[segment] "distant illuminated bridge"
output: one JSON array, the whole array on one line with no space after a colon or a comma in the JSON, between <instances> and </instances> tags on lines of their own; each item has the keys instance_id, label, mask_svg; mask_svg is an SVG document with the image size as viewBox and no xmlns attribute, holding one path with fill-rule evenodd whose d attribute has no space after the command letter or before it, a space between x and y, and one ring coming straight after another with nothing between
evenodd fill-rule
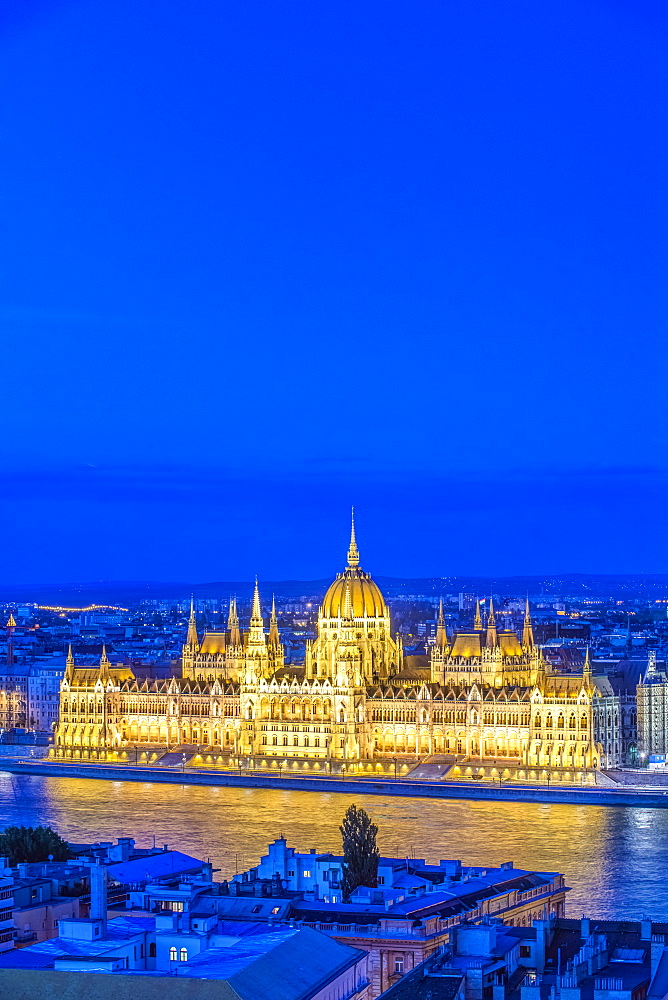
<instances>
[{"instance_id":1,"label":"distant illuminated bridge","mask_svg":"<svg viewBox=\"0 0 668 1000\"><path fill-rule=\"evenodd\" d=\"M107 610L128 612L130 610L124 607L93 604L85 607L73 607L55 606L35 605L35 607L41 610L47 610L61 613L64 612L86 612L100 610Z\"/></svg>"}]
</instances>

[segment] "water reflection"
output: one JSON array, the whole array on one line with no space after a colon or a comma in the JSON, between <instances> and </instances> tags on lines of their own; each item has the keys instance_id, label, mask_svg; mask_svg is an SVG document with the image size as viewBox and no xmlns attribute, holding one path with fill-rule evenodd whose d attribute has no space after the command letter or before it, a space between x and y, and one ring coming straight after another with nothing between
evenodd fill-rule
<instances>
[{"instance_id":1,"label":"water reflection","mask_svg":"<svg viewBox=\"0 0 668 1000\"><path fill-rule=\"evenodd\" d=\"M210 858L225 877L256 862L266 845L281 832L299 849L339 850L340 842L338 827L346 807L353 801L365 807L378 823L381 852L391 856L417 855L432 860L457 857L470 864L513 860L517 866L563 871L573 889L568 899L568 912L575 917L585 910L593 915L639 917L646 912L656 920L668 920L668 891L658 877L668 863L668 810L661 810L454 800L444 801L320 793L87 780L69 778L12 776L0 773L0 823L50 824L69 840L84 842L127 835L146 845L167 843L201 858Z\"/></svg>"}]
</instances>

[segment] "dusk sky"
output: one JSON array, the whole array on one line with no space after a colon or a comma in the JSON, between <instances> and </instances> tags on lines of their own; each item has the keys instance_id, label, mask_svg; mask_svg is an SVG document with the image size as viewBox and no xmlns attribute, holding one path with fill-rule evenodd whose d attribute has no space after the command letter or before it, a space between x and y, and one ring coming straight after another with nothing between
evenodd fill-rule
<instances>
[{"instance_id":1,"label":"dusk sky","mask_svg":"<svg viewBox=\"0 0 668 1000\"><path fill-rule=\"evenodd\" d=\"M17 0L0 15L1 250L0 312L3 334L1 512L3 531L1 583L109 580L315 579L330 576L343 566L351 505L355 504L363 569L392 576L582 572L668 572L667 460L668 7L643 0L403 0L244 0L186 3L169 0Z\"/></svg>"}]
</instances>

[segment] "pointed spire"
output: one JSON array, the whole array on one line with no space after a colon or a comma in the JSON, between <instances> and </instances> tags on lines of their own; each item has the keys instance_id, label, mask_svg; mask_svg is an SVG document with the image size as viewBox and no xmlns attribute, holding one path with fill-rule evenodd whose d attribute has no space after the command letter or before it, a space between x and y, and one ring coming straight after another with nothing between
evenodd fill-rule
<instances>
[{"instance_id":1,"label":"pointed spire","mask_svg":"<svg viewBox=\"0 0 668 1000\"><path fill-rule=\"evenodd\" d=\"M241 645L241 638L238 614L237 611L236 598L231 597L229 602L228 627L230 635L229 643L232 647Z\"/></svg>"},{"instance_id":2,"label":"pointed spire","mask_svg":"<svg viewBox=\"0 0 668 1000\"><path fill-rule=\"evenodd\" d=\"M476 607L474 619L474 631L482 631L483 626L482 623L481 610L480 606L481 602L477 597L476 600Z\"/></svg>"},{"instance_id":3,"label":"pointed spire","mask_svg":"<svg viewBox=\"0 0 668 1000\"><path fill-rule=\"evenodd\" d=\"M493 603L493 599L490 595L489 615L488 615L486 635L486 647L496 647L498 644L498 638Z\"/></svg>"},{"instance_id":4,"label":"pointed spire","mask_svg":"<svg viewBox=\"0 0 668 1000\"><path fill-rule=\"evenodd\" d=\"M357 547L355 531L354 510L353 506L351 516L351 530L350 543L348 551L348 568L356 568L359 564L359 552Z\"/></svg>"},{"instance_id":5,"label":"pointed spire","mask_svg":"<svg viewBox=\"0 0 668 1000\"><path fill-rule=\"evenodd\" d=\"M251 625L258 624L263 624L258 580L256 575L251 613Z\"/></svg>"},{"instance_id":6,"label":"pointed spire","mask_svg":"<svg viewBox=\"0 0 668 1000\"><path fill-rule=\"evenodd\" d=\"M68 653L66 660L65 675L64 675L67 680L71 682L74 678L74 670L75 664L72 650L72 646L73 645L69 644Z\"/></svg>"},{"instance_id":7,"label":"pointed spire","mask_svg":"<svg viewBox=\"0 0 668 1000\"><path fill-rule=\"evenodd\" d=\"M103 644L102 648L102 652L99 665L100 673L102 674L106 674L111 665L109 660L107 656L106 648L106 644Z\"/></svg>"},{"instance_id":8,"label":"pointed spire","mask_svg":"<svg viewBox=\"0 0 668 1000\"><path fill-rule=\"evenodd\" d=\"M17 624L13 614L13 612L10 612L9 618L7 622L5 627L8 628L16 628Z\"/></svg>"},{"instance_id":9,"label":"pointed spire","mask_svg":"<svg viewBox=\"0 0 668 1000\"><path fill-rule=\"evenodd\" d=\"M534 641L531 616L528 595L527 596L526 601L524 622L523 626L522 645L526 648L531 650L534 646Z\"/></svg>"},{"instance_id":10,"label":"pointed spire","mask_svg":"<svg viewBox=\"0 0 668 1000\"><path fill-rule=\"evenodd\" d=\"M190 613L186 641L186 645L192 649L195 649L199 647L199 642L196 624L196 617L194 607L194 599L191 594Z\"/></svg>"},{"instance_id":11,"label":"pointed spire","mask_svg":"<svg viewBox=\"0 0 668 1000\"><path fill-rule=\"evenodd\" d=\"M258 580L256 576L251 612L250 625L248 635L248 643L254 645L266 645L266 638L264 630L264 623L262 615Z\"/></svg>"},{"instance_id":12,"label":"pointed spire","mask_svg":"<svg viewBox=\"0 0 668 1000\"><path fill-rule=\"evenodd\" d=\"M447 646L447 634L445 626L445 622L443 608L443 600L441 596L439 604L439 610L437 619L436 638L436 646L442 649Z\"/></svg>"},{"instance_id":13,"label":"pointed spire","mask_svg":"<svg viewBox=\"0 0 668 1000\"><path fill-rule=\"evenodd\" d=\"M592 674L590 656L590 648L591 647L587 646L586 651L585 660L583 668L583 678L587 680L591 680Z\"/></svg>"},{"instance_id":14,"label":"pointed spire","mask_svg":"<svg viewBox=\"0 0 668 1000\"><path fill-rule=\"evenodd\" d=\"M276 612L275 597L276 596L272 595L272 603L270 619L269 644L274 647L278 647L280 644L280 638L278 630L278 624Z\"/></svg>"}]
</instances>

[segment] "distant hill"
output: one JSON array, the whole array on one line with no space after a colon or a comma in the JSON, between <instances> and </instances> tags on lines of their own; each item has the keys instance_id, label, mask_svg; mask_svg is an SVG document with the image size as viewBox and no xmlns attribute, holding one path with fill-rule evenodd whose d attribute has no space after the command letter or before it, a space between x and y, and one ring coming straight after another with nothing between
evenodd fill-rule
<instances>
[{"instance_id":1,"label":"distant hill","mask_svg":"<svg viewBox=\"0 0 668 1000\"><path fill-rule=\"evenodd\" d=\"M388 598L411 594L436 595L461 592L485 595L491 593L503 595L554 595L604 597L619 596L656 598L668 597L668 574L638 575L631 576L613 575L569 574L556 576L479 577L463 576L406 579L377 576L376 580ZM77 584L0 584L0 603L35 603L76 607L93 604L129 605L144 600L184 600L192 593L198 598L226 599L231 595L237 595L243 603L254 585L249 581L215 582L204 583L133 581L97 581ZM308 581L262 581L263 598L273 593L279 598L321 597L332 580L328 578Z\"/></svg>"}]
</instances>

